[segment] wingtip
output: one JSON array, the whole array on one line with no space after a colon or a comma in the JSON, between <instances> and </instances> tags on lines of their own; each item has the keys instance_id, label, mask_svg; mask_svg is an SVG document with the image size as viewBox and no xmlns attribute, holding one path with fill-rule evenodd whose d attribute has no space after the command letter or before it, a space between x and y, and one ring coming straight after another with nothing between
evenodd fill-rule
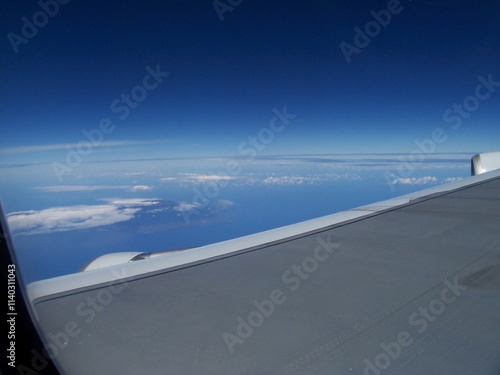
<instances>
[{"instance_id":1,"label":"wingtip","mask_svg":"<svg viewBox=\"0 0 500 375\"><path fill-rule=\"evenodd\" d=\"M471 174L472 176L476 175L481 174L495 170L500 169L500 151L496 151L494 152L487 152L474 155L471 160Z\"/></svg>"}]
</instances>

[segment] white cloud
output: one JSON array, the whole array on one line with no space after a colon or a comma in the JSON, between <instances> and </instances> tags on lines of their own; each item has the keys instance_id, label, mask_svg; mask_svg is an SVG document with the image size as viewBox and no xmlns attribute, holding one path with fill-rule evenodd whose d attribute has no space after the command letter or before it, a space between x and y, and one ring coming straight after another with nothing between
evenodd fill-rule
<instances>
[{"instance_id":1,"label":"white cloud","mask_svg":"<svg viewBox=\"0 0 500 375\"><path fill-rule=\"evenodd\" d=\"M203 209L205 206L197 202L190 202L182 201L172 208L172 210L181 213L185 213L191 211L195 211ZM234 206L234 202L230 200L224 199L219 199L213 203L211 207L216 210L224 210L230 207Z\"/></svg>"},{"instance_id":2,"label":"white cloud","mask_svg":"<svg viewBox=\"0 0 500 375\"><path fill-rule=\"evenodd\" d=\"M160 201L156 199L144 199L136 198L120 199L113 198L109 199L104 199L104 201L108 202L113 205L122 206L147 206L154 205L160 203Z\"/></svg>"},{"instance_id":3,"label":"white cloud","mask_svg":"<svg viewBox=\"0 0 500 375\"><path fill-rule=\"evenodd\" d=\"M419 185L433 183L438 183L438 178L434 176L424 176L426 177L422 177L418 178L417 177L405 178L398 178L394 179L392 183L394 184L411 185Z\"/></svg>"},{"instance_id":4,"label":"white cloud","mask_svg":"<svg viewBox=\"0 0 500 375\"><path fill-rule=\"evenodd\" d=\"M14 234L23 234L27 235L69 231L73 230L90 228L113 224L133 219L136 213L140 211L142 207L157 204L158 200L147 199L143 200L137 199L117 199L111 200L106 204L96 205L80 205L50 208L38 211L33 210L14 212L7 215L9 227Z\"/></svg>"},{"instance_id":5,"label":"white cloud","mask_svg":"<svg viewBox=\"0 0 500 375\"><path fill-rule=\"evenodd\" d=\"M357 174L351 173L345 172L347 173L327 173L318 175L321 181L357 181L361 180L361 176Z\"/></svg>"},{"instance_id":6,"label":"white cloud","mask_svg":"<svg viewBox=\"0 0 500 375\"><path fill-rule=\"evenodd\" d=\"M392 181L393 184L408 185L419 185L432 184L436 184L440 183L441 184L454 182L459 181L463 179L462 177L452 177L439 179L434 176L426 176L422 177L402 178L397 178Z\"/></svg>"},{"instance_id":7,"label":"white cloud","mask_svg":"<svg viewBox=\"0 0 500 375\"><path fill-rule=\"evenodd\" d=\"M344 180L356 181L362 179L359 175L347 173L340 174L332 173L326 173L324 174L319 174L307 176L277 176L279 177L272 176L265 178L262 182L263 184L272 185L295 185L312 184L320 182L324 182Z\"/></svg>"},{"instance_id":8,"label":"white cloud","mask_svg":"<svg viewBox=\"0 0 500 375\"><path fill-rule=\"evenodd\" d=\"M101 185L54 185L56 186L36 187L34 189L39 191L52 193L65 192L81 192L86 191L109 190L126 190L134 192L143 191L148 191L152 189L152 186L142 185L129 186L127 185L123 186Z\"/></svg>"},{"instance_id":9,"label":"white cloud","mask_svg":"<svg viewBox=\"0 0 500 375\"><path fill-rule=\"evenodd\" d=\"M174 207L173 208L174 211L181 212L187 212L193 210L199 209L201 205L199 203L195 202L187 202L183 201L181 202L180 202Z\"/></svg>"},{"instance_id":10,"label":"white cloud","mask_svg":"<svg viewBox=\"0 0 500 375\"><path fill-rule=\"evenodd\" d=\"M187 173L183 173L176 177L170 177L162 178L162 181L167 182L171 182L194 183L206 183L211 182L228 181L236 179L238 177L226 175L213 175L201 174Z\"/></svg>"},{"instance_id":11,"label":"white cloud","mask_svg":"<svg viewBox=\"0 0 500 375\"><path fill-rule=\"evenodd\" d=\"M138 185L130 187L130 190L135 192L140 191L147 191L152 190L152 188L151 186L143 185Z\"/></svg>"},{"instance_id":12,"label":"white cloud","mask_svg":"<svg viewBox=\"0 0 500 375\"><path fill-rule=\"evenodd\" d=\"M236 186L263 184L268 185L297 185L310 184L343 180L356 181L361 179L359 174L347 173L327 173L300 175L292 175L276 176L273 174L261 175L253 173L237 176L222 175L202 174L184 173L174 177L167 177L160 179L164 182L173 182L182 183L201 184L214 183L225 188L230 180Z\"/></svg>"},{"instance_id":13,"label":"white cloud","mask_svg":"<svg viewBox=\"0 0 500 375\"><path fill-rule=\"evenodd\" d=\"M307 181L311 182L310 178L295 176L281 176L279 177L267 177L267 178L263 180L263 184L274 185L300 185Z\"/></svg>"}]
</instances>

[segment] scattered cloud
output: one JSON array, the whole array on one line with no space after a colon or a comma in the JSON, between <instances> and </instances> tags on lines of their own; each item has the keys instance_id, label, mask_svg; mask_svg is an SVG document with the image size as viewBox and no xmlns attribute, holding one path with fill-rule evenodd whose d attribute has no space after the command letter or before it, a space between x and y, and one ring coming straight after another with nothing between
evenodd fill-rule
<instances>
[{"instance_id":1,"label":"scattered cloud","mask_svg":"<svg viewBox=\"0 0 500 375\"><path fill-rule=\"evenodd\" d=\"M184 213L192 210L196 210L200 208L201 206L199 203L195 202L190 202L180 201L174 208L173 206L173 210L177 212Z\"/></svg>"},{"instance_id":2,"label":"scattered cloud","mask_svg":"<svg viewBox=\"0 0 500 375\"><path fill-rule=\"evenodd\" d=\"M347 181L357 181L362 178L357 174L345 173L340 174L334 173L325 173L323 174L318 174L307 176L271 176L264 179L261 183L268 185L301 185L308 184L308 185L321 182L327 182L344 180Z\"/></svg>"},{"instance_id":3,"label":"scattered cloud","mask_svg":"<svg viewBox=\"0 0 500 375\"><path fill-rule=\"evenodd\" d=\"M360 175L349 173L329 173L306 175L288 175L278 176L266 174L265 175L251 174L237 176L219 175L209 175L184 173L175 177L168 177L160 179L164 182L189 183L194 184L215 183L221 185L225 184L230 181L235 184L240 185L254 185L258 184L271 185L294 185L311 184L321 182L344 180L356 181L361 179Z\"/></svg>"},{"instance_id":4,"label":"scattered cloud","mask_svg":"<svg viewBox=\"0 0 500 375\"><path fill-rule=\"evenodd\" d=\"M107 204L93 205L79 205L49 208L37 211L34 210L14 212L7 215L9 227L13 234L23 234L27 235L49 233L91 228L113 224L133 219L135 216L143 207L157 204L159 200L147 199L122 199L120 200L110 200Z\"/></svg>"},{"instance_id":5,"label":"scattered cloud","mask_svg":"<svg viewBox=\"0 0 500 375\"><path fill-rule=\"evenodd\" d=\"M135 192L144 191L148 191L152 190L152 186L144 185L136 185L131 187L130 186L130 190Z\"/></svg>"},{"instance_id":6,"label":"scattered cloud","mask_svg":"<svg viewBox=\"0 0 500 375\"><path fill-rule=\"evenodd\" d=\"M87 191L110 190L125 190L135 192L152 190L152 186L144 185L139 185L131 186L127 185L123 186L103 185L57 185L55 186L35 187L34 189L39 191L51 193L68 192L83 192Z\"/></svg>"},{"instance_id":7,"label":"scattered cloud","mask_svg":"<svg viewBox=\"0 0 500 375\"><path fill-rule=\"evenodd\" d=\"M36 235L87 229L111 225L138 219L133 226L136 230L143 231L146 227L148 232L178 228L186 225L183 215L195 212L192 222L194 226L201 223L208 224L225 220L226 211L233 206L234 202L224 199L219 199L205 205L197 202L175 201L158 199L116 198L101 199L99 204L79 205L55 207L45 209L13 212L7 215L8 224L13 235Z\"/></svg>"},{"instance_id":8,"label":"scattered cloud","mask_svg":"<svg viewBox=\"0 0 500 375\"><path fill-rule=\"evenodd\" d=\"M310 183L313 182L311 178L295 176L282 176L278 177L267 177L263 182L263 184L270 185L301 185L305 183L306 181Z\"/></svg>"},{"instance_id":9,"label":"scattered cloud","mask_svg":"<svg viewBox=\"0 0 500 375\"><path fill-rule=\"evenodd\" d=\"M416 185L437 184L441 184L454 182L459 181L463 179L462 177L455 177L443 178L439 179L438 177L432 176L426 176L422 177L400 178L393 179L392 184L407 185Z\"/></svg>"},{"instance_id":10,"label":"scattered cloud","mask_svg":"<svg viewBox=\"0 0 500 375\"><path fill-rule=\"evenodd\" d=\"M110 198L108 199L103 199L103 201L108 202L111 204L115 205L131 207L129 206L146 206L155 205L161 202L157 199L150 199L132 198L120 199L114 198Z\"/></svg>"},{"instance_id":11,"label":"scattered cloud","mask_svg":"<svg viewBox=\"0 0 500 375\"><path fill-rule=\"evenodd\" d=\"M201 204L197 202L191 202L181 201L176 204L172 209L174 211L180 213L186 213L190 211L199 211L205 208L207 206ZM235 205L233 201L225 199L219 199L210 203L210 208L211 208L217 211L221 210L225 210Z\"/></svg>"},{"instance_id":12,"label":"scattered cloud","mask_svg":"<svg viewBox=\"0 0 500 375\"><path fill-rule=\"evenodd\" d=\"M427 176L423 177L399 178L394 179L392 183L394 184L409 185L418 185L434 183L438 183L438 178L434 176Z\"/></svg>"},{"instance_id":13,"label":"scattered cloud","mask_svg":"<svg viewBox=\"0 0 500 375\"><path fill-rule=\"evenodd\" d=\"M238 177L226 175L217 175L213 174L211 175L205 174L183 173L175 177L168 177L160 179L164 182L171 182L190 183L194 183L199 184L213 182L228 181L236 179Z\"/></svg>"}]
</instances>

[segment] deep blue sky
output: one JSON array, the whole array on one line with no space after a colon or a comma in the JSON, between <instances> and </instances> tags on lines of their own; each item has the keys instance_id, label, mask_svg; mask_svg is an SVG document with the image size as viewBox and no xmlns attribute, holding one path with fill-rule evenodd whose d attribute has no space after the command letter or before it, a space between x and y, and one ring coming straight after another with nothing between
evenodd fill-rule
<instances>
[{"instance_id":1,"label":"deep blue sky","mask_svg":"<svg viewBox=\"0 0 500 375\"><path fill-rule=\"evenodd\" d=\"M154 144L122 145L88 155L87 160L177 156L234 155L239 143L269 124L273 108L287 106L289 112L297 114L297 119L266 152L270 154L366 152L411 152L414 140L429 137L435 127L450 127L441 117L447 109L474 93L480 75L500 81L500 6L497 1L401 1L402 9L369 45L347 63L339 46L342 41L354 45L355 27L363 28L373 18L369 11L387 9L387 1L281 1L263 2L243 1L220 20L211 1L109 1L88 3L74 0L60 7L58 13L26 44L21 44L16 55L7 35L11 31L21 36L22 16L31 20L40 7L35 1L4 2L0 8L2 37L1 52L2 89L0 94L2 134L1 148L77 143L83 139L81 130L96 128L102 118L109 117L116 122L116 129L104 139L108 142L124 141L159 142ZM439 151L482 151L496 148L500 132L498 124L499 92L495 92L441 145ZM157 66L171 75L122 121L110 109L111 103L141 82L147 66ZM3 151L4 162L61 160L67 151L52 151L30 156L18 149Z\"/></svg>"}]
</instances>

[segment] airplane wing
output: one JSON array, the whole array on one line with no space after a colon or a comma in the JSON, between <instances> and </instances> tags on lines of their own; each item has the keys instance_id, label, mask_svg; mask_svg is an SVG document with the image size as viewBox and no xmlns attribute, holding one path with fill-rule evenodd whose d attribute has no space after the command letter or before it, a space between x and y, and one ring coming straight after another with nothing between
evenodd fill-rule
<instances>
[{"instance_id":1,"label":"airplane wing","mask_svg":"<svg viewBox=\"0 0 500 375\"><path fill-rule=\"evenodd\" d=\"M500 175L499 164L488 162L480 168L478 156L473 167L479 174L461 181L367 206L259 234L125 264L120 264L30 284L28 290L38 324L44 336L46 350L64 374L361 374L368 375L391 374L499 374L500 365Z\"/></svg>"}]
</instances>

